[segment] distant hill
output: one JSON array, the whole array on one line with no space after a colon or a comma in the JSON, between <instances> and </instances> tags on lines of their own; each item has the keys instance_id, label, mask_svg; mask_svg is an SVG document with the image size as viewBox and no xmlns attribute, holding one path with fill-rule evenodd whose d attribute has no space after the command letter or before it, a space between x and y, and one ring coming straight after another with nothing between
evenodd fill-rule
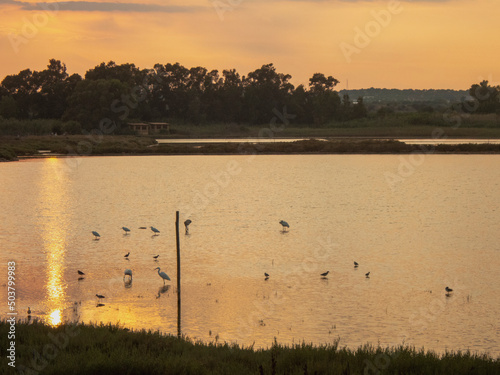
<instances>
[{"instance_id":1,"label":"distant hill","mask_svg":"<svg viewBox=\"0 0 500 375\"><path fill-rule=\"evenodd\" d=\"M402 90L398 89L391 89L369 88L368 89L346 90L340 90L339 93L341 97L347 92L351 100L355 100L359 97L363 97L363 101L366 103L410 102L431 103L449 103L460 102L464 97L468 97L469 95L467 90L435 89L427 89L423 90L407 89Z\"/></svg>"}]
</instances>

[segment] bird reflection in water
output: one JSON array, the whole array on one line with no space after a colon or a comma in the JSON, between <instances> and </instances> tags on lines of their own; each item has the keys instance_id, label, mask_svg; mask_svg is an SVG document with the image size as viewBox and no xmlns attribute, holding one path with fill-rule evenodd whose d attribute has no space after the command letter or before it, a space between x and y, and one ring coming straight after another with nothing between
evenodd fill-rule
<instances>
[{"instance_id":1,"label":"bird reflection in water","mask_svg":"<svg viewBox=\"0 0 500 375\"><path fill-rule=\"evenodd\" d=\"M156 297L156 299L160 298L161 296L161 294L163 294L169 291L171 286L169 285L165 285L161 287L160 287L158 291L158 293Z\"/></svg>"},{"instance_id":2,"label":"bird reflection in water","mask_svg":"<svg viewBox=\"0 0 500 375\"><path fill-rule=\"evenodd\" d=\"M124 287L127 288L131 288L132 286L132 278L127 278L125 279L124 280Z\"/></svg>"},{"instance_id":3,"label":"bird reflection in water","mask_svg":"<svg viewBox=\"0 0 500 375\"><path fill-rule=\"evenodd\" d=\"M128 280L124 280L124 287L127 288L131 288L132 286L132 279L126 279Z\"/></svg>"}]
</instances>

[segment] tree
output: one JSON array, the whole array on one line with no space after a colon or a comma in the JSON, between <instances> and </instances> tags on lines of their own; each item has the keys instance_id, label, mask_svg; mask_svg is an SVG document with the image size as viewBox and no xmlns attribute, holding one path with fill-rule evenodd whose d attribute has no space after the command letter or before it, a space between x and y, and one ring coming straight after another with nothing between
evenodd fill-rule
<instances>
[{"instance_id":1,"label":"tree","mask_svg":"<svg viewBox=\"0 0 500 375\"><path fill-rule=\"evenodd\" d=\"M85 80L109 80L114 79L126 84L130 87L138 86L142 84L144 77L144 73L133 64L125 64L117 65L114 61L110 61L106 64L103 62L92 69L88 70L85 75Z\"/></svg>"},{"instance_id":2,"label":"tree","mask_svg":"<svg viewBox=\"0 0 500 375\"><path fill-rule=\"evenodd\" d=\"M289 110L290 113L296 115L295 119L298 123L307 124L313 124L314 120L313 112L314 114L313 101L314 101L309 91L305 89L304 85L299 85L293 92L290 99Z\"/></svg>"},{"instance_id":3,"label":"tree","mask_svg":"<svg viewBox=\"0 0 500 375\"><path fill-rule=\"evenodd\" d=\"M340 82L331 76L326 77L321 73L316 73L309 79L309 95L311 99L313 123L317 125L322 125L334 119L339 112L340 100L338 93L334 91L334 87Z\"/></svg>"},{"instance_id":4,"label":"tree","mask_svg":"<svg viewBox=\"0 0 500 375\"><path fill-rule=\"evenodd\" d=\"M46 69L40 72L34 72L34 79L39 88L40 97L38 103L39 107L39 116L43 118L61 118L67 108L67 99L71 95L77 84L82 79L77 73L70 77L66 70L66 65L55 59L51 59Z\"/></svg>"},{"instance_id":5,"label":"tree","mask_svg":"<svg viewBox=\"0 0 500 375\"><path fill-rule=\"evenodd\" d=\"M223 70L222 75L214 89L210 91L211 100L209 100L209 119L213 121L221 121L227 123L242 122L243 96L243 84L240 76L234 68L229 70Z\"/></svg>"},{"instance_id":6,"label":"tree","mask_svg":"<svg viewBox=\"0 0 500 375\"><path fill-rule=\"evenodd\" d=\"M359 96L361 97L358 97L357 101L358 102L353 105L352 117L353 119L367 117L367 110L364 104L363 97Z\"/></svg>"},{"instance_id":7,"label":"tree","mask_svg":"<svg viewBox=\"0 0 500 375\"><path fill-rule=\"evenodd\" d=\"M178 63L172 64L169 63L165 65L157 64L154 67L156 74L156 82L152 88L152 109L163 117L182 118L186 118L186 115L189 101L186 88L189 74L189 70Z\"/></svg>"},{"instance_id":8,"label":"tree","mask_svg":"<svg viewBox=\"0 0 500 375\"><path fill-rule=\"evenodd\" d=\"M38 93L38 86L35 82L33 73L30 69L26 69L15 75L9 75L5 77L1 84L7 93L7 94L12 96L16 102L19 112L20 118L32 118L37 116L37 111L36 104Z\"/></svg>"},{"instance_id":9,"label":"tree","mask_svg":"<svg viewBox=\"0 0 500 375\"><path fill-rule=\"evenodd\" d=\"M469 95L474 99L472 103L468 102L464 102L463 104L465 111L469 112L486 113L491 113L500 112L500 86L489 86L488 81L484 80L478 84L473 84L469 90Z\"/></svg>"},{"instance_id":10,"label":"tree","mask_svg":"<svg viewBox=\"0 0 500 375\"><path fill-rule=\"evenodd\" d=\"M309 80L309 85L311 93L323 93L327 91L333 91L334 87L340 82L331 76L325 77L324 73L315 73Z\"/></svg>"},{"instance_id":11,"label":"tree","mask_svg":"<svg viewBox=\"0 0 500 375\"><path fill-rule=\"evenodd\" d=\"M126 84L114 79L99 79L97 80L84 80L78 83L73 93L68 100L69 104L68 108L63 117L64 120L74 120L80 122L83 128L89 130L98 129L102 120L108 119L115 122L118 127L129 117L134 108L123 100L129 92L129 88Z\"/></svg>"},{"instance_id":12,"label":"tree","mask_svg":"<svg viewBox=\"0 0 500 375\"><path fill-rule=\"evenodd\" d=\"M8 75L2 82L3 89L15 100L18 110L18 116L21 118L60 118L65 111L67 106L67 98L70 96L76 85L81 79L80 75L75 74L69 77L66 71L66 66L58 60L51 59L46 69L39 72L26 69L15 75Z\"/></svg>"},{"instance_id":13,"label":"tree","mask_svg":"<svg viewBox=\"0 0 500 375\"><path fill-rule=\"evenodd\" d=\"M4 118L17 118L18 116L18 109L17 104L14 98L10 95L5 95L7 96L2 96L0 100L0 116Z\"/></svg>"},{"instance_id":14,"label":"tree","mask_svg":"<svg viewBox=\"0 0 500 375\"><path fill-rule=\"evenodd\" d=\"M244 105L246 118L249 123L265 123L270 121L273 117L273 110L282 108L287 105L294 87L289 81L292 77L287 74L277 73L275 68L272 63L264 65L260 68L248 74L247 78L243 79L244 95Z\"/></svg>"}]
</instances>

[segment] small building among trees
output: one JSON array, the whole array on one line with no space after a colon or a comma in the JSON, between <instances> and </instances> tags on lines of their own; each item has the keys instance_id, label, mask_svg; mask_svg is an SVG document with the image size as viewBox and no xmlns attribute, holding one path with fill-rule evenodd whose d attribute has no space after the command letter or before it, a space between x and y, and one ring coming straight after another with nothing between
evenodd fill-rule
<instances>
[{"instance_id":1,"label":"small building among trees","mask_svg":"<svg viewBox=\"0 0 500 375\"><path fill-rule=\"evenodd\" d=\"M138 122L136 123L128 123L128 127L139 135L146 135L159 134L160 132L164 132L169 133L170 129L169 128L169 124L164 122Z\"/></svg>"}]
</instances>

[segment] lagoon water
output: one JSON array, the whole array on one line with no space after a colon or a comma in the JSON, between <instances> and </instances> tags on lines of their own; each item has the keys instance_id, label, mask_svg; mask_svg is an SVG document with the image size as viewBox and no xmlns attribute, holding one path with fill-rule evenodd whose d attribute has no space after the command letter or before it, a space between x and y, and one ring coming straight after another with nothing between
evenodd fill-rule
<instances>
[{"instance_id":1,"label":"lagoon water","mask_svg":"<svg viewBox=\"0 0 500 375\"><path fill-rule=\"evenodd\" d=\"M267 348L275 340L285 344L308 342L320 345L337 341L352 349L367 343L385 346L406 344L442 352L449 350L470 350L500 356L500 155L290 155L258 156L240 155L236 156L167 156L51 158L0 164L0 290L4 300L0 317L6 318L7 262L16 262L16 306L22 319L29 305L33 316L53 325L69 321L117 323L132 329L151 329L177 335L175 211L179 209L181 220L192 219L188 236L181 227L182 310L181 333L195 340L228 342ZM172 279L165 288L155 268L160 266ZM123 282L124 269L133 269L133 283ZM290 225L289 232L283 232L279 220L286 220ZM106 295L98 308L95 293ZM444 294L446 285L455 290L449 297ZM160 235L154 237L150 225L160 229ZM132 230L127 236L120 227L127 226ZM93 230L100 232L101 238L94 241ZM83 279L78 278L77 269L86 273ZM329 270L328 278L324 279L319 274Z\"/></svg>"}]
</instances>

